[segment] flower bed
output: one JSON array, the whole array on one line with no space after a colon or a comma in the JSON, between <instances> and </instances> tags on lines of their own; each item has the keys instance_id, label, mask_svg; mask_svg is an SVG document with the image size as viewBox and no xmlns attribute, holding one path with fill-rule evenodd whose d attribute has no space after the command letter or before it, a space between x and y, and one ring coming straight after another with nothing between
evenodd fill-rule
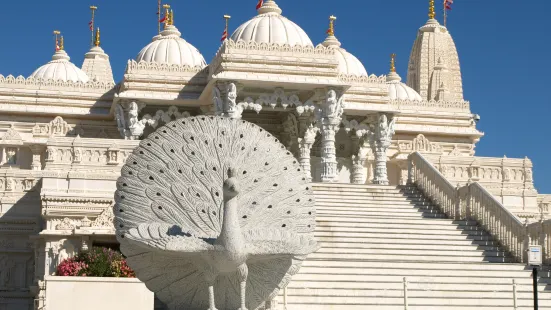
<instances>
[{"instance_id":1,"label":"flower bed","mask_svg":"<svg viewBox=\"0 0 551 310\"><path fill-rule=\"evenodd\" d=\"M136 273L128 266L124 257L121 253L107 248L94 247L89 251L83 252L74 257L62 261L57 267L56 276L77 276L100 277L109 277L134 278Z\"/></svg>"},{"instance_id":2,"label":"flower bed","mask_svg":"<svg viewBox=\"0 0 551 310\"><path fill-rule=\"evenodd\" d=\"M78 254L74 257L63 260L57 267L56 276L49 276L45 277L46 287L46 299L48 303L48 309L61 310L72 310L77 309L81 310L116 309L149 310L153 309L154 294L146 288L145 284L136 279L134 271L127 266L124 256L119 252L107 248L96 247Z\"/></svg>"}]
</instances>

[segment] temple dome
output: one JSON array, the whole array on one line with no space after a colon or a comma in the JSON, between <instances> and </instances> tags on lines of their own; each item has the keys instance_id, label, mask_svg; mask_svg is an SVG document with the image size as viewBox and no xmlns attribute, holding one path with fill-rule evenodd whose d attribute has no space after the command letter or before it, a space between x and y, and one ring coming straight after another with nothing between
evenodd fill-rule
<instances>
[{"instance_id":1,"label":"temple dome","mask_svg":"<svg viewBox=\"0 0 551 310\"><path fill-rule=\"evenodd\" d=\"M389 87L389 96L390 100L403 100L418 101L422 101L422 97L413 89L405 84L401 82L401 77L395 72L390 72L387 76L387 83Z\"/></svg>"},{"instance_id":2,"label":"temple dome","mask_svg":"<svg viewBox=\"0 0 551 310\"><path fill-rule=\"evenodd\" d=\"M234 41L242 40L246 42L271 43L307 46L313 46L312 42L304 30L293 22L281 15L282 11L273 0L267 0L258 10L258 15L252 19L246 22L236 29L230 38Z\"/></svg>"},{"instance_id":3,"label":"temple dome","mask_svg":"<svg viewBox=\"0 0 551 310\"><path fill-rule=\"evenodd\" d=\"M53 56L51 61L35 70L30 76L30 78L48 80L59 80L66 81L81 82L85 83L89 81L89 78L86 73L72 63L70 62L70 58L67 53L63 50L57 50Z\"/></svg>"},{"instance_id":4,"label":"temple dome","mask_svg":"<svg viewBox=\"0 0 551 310\"><path fill-rule=\"evenodd\" d=\"M191 67L199 67L203 68L207 65L205 60L200 51L181 37L181 34L175 26L171 25L167 25L163 31L158 35L154 37L151 43L144 47L136 57L137 62L143 61L150 62L173 64L182 65L187 65Z\"/></svg>"},{"instance_id":5,"label":"temple dome","mask_svg":"<svg viewBox=\"0 0 551 310\"><path fill-rule=\"evenodd\" d=\"M335 49L335 54L338 60L339 64L338 68L339 74L347 75L362 76L369 76L365 68L358 58L353 55L340 46L342 45L334 35L329 35L326 39L322 44L326 47Z\"/></svg>"}]
</instances>

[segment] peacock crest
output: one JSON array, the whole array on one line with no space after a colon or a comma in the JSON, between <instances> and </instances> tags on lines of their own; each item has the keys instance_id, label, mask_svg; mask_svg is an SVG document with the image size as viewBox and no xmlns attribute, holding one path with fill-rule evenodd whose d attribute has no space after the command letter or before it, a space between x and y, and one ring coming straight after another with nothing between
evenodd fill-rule
<instances>
[{"instance_id":1,"label":"peacock crest","mask_svg":"<svg viewBox=\"0 0 551 310\"><path fill-rule=\"evenodd\" d=\"M306 176L293 156L273 135L256 125L245 121L213 116L201 116L180 119L161 127L141 143L128 158L117 184L115 212L115 223L121 248L138 277L171 309L242 309L258 309L265 300L273 298L288 284L291 276L297 273L303 259L318 248L313 235L315 224L314 196Z\"/></svg>"}]
</instances>

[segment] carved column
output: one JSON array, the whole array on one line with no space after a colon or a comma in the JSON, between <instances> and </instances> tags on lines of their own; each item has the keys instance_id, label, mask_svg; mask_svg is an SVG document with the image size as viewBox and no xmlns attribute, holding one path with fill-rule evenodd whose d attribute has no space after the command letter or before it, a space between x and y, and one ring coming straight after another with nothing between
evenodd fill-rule
<instances>
[{"instance_id":1,"label":"carved column","mask_svg":"<svg viewBox=\"0 0 551 310\"><path fill-rule=\"evenodd\" d=\"M333 89L329 89L326 94L326 98L322 101L320 106L316 111L316 117L321 133L322 140L321 161L322 169L321 182L334 182L337 176L337 167L335 141L335 133L339 130L342 116L345 107L344 98L342 94L338 96L336 91Z\"/></svg>"},{"instance_id":2,"label":"carved column","mask_svg":"<svg viewBox=\"0 0 551 310\"><path fill-rule=\"evenodd\" d=\"M394 133L394 129L396 118L391 119L393 120L388 121L388 117L384 114L379 114L378 121L376 126L374 143L375 163L375 167L373 183L381 185L388 185L389 183L387 169L387 151L391 144L392 137Z\"/></svg>"},{"instance_id":3,"label":"carved column","mask_svg":"<svg viewBox=\"0 0 551 310\"><path fill-rule=\"evenodd\" d=\"M313 143L314 145L316 135L319 130L311 125L304 133L304 138L299 138L299 162L302 169L305 173L310 182L312 178L311 173L311 150Z\"/></svg>"},{"instance_id":4,"label":"carved column","mask_svg":"<svg viewBox=\"0 0 551 310\"><path fill-rule=\"evenodd\" d=\"M34 170L42 170L42 165L41 158L42 154L44 151L45 147L42 145L31 145L30 147L32 154L32 160L31 169Z\"/></svg>"}]
</instances>

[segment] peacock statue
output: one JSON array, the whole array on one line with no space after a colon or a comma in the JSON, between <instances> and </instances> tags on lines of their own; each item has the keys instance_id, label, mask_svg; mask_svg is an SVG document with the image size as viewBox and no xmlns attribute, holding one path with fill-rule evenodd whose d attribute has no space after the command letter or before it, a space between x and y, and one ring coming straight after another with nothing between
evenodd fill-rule
<instances>
[{"instance_id":1,"label":"peacock statue","mask_svg":"<svg viewBox=\"0 0 551 310\"><path fill-rule=\"evenodd\" d=\"M138 278L171 309L230 310L255 310L263 306L265 301L273 299L298 271L305 257L319 248L314 238L315 220L314 198L310 184L295 158L273 135L256 125L245 121L215 116L200 116L180 119L167 124L145 138L128 158L118 179L114 210L117 236L130 267L134 269Z\"/></svg>"}]
</instances>

